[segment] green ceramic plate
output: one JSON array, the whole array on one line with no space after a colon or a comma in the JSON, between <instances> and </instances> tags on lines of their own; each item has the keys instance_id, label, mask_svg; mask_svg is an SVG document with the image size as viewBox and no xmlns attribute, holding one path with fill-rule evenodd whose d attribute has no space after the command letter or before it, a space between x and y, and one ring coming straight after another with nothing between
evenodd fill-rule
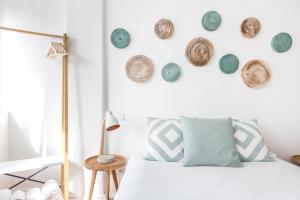
<instances>
[{"instance_id":1,"label":"green ceramic plate","mask_svg":"<svg viewBox=\"0 0 300 200\"><path fill-rule=\"evenodd\" d=\"M125 29L121 28L119 28L115 29L111 34L111 37L110 38L112 43L116 48L120 48L120 49L124 48L128 46L130 42L130 38L129 34Z\"/></svg>"},{"instance_id":2,"label":"green ceramic plate","mask_svg":"<svg viewBox=\"0 0 300 200\"><path fill-rule=\"evenodd\" d=\"M220 69L223 73L227 74L231 74L233 73L238 69L239 65L239 60L236 55L231 54L227 54L225 55L220 59L219 64Z\"/></svg>"},{"instance_id":3,"label":"green ceramic plate","mask_svg":"<svg viewBox=\"0 0 300 200\"><path fill-rule=\"evenodd\" d=\"M214 11L209 11L205 13L202 19L202 24L203 28L209 31L213 31L217 29L220 25L222 20L221 21L221 17L218 12Z\"/></svg>"},{"instance_id":4,"label":"green ceramic plate","mask_svg":"<svg viewBox=\"0 0 300 200\"><path fill-rule=\"evenodd\" d=\"M181 73L181 71L180 66L174 63L169 63L165 65L161 71L161 74L164 80L168 82L174 82L180 77Z\"/></svg>"},{"instance_id":5,"label":"green ceramic plate","mask_svg":"<svg viewBox=\"0 0 300 200\"><path fill-rule=\"evenodd\" d=\"M273 50L279 53L284 52L290 49L292 45L292 37L287 33L283 32L274 36L271 43Z\"/></svg>"}]
</instances>

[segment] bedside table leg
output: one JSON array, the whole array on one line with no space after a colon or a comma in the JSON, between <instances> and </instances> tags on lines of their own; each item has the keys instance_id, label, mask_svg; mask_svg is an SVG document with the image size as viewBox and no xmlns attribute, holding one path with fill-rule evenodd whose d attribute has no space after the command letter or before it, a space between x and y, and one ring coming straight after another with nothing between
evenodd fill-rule
<instances>
[{"instance_id":1,"label":"bedside table leg","mask_svg":"<svg viewBox=\"0 0 300 200\"><path fill-rule=\"evenodd\" d=\"M115 189L117 192L118 188L118 181L116 173L116 170L112 170L112 175L114 183Z\"/></svg>"},{"instance_id":2,"label":"bedside table leg","mask_svg":"<svg viewBox=\"0 0 300 200\"><path fill-rule=\"evenodd\" d=\"M89 198L87 199L91 200L92 198L93 191L96 177L97 171L93 171L92 176L90 188L89 194Z\"/></svg>"},{"instance_id":3,"label":"bedside table leg","mask_svg":"<svg viewBox=\"0 0 300 200\"><path fill-rule=\"evenodd\" d=\"M106 196L106 200L109 200L110 184L110 171L106 171L105 184L105 190Z\"/></svg>"}]
</instances>

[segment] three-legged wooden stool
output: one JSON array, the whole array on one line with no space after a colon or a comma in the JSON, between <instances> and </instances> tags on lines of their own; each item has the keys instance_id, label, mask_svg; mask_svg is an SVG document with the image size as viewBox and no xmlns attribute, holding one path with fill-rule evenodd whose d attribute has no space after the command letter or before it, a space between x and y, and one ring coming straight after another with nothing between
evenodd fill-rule
<instances>
[{"instance_id":1,"label":"three-legged wooden stool","mask_svg":"<svg viewBox=\"0 0 300 200\"><path fill-rule=\"evenodd\" d=\"M115 160L113 162L105 164L99 163L97 161L97 157L99 156L94 156L89 158L84 161L84 166L88 169L92 170L92 176L89 194L89 198L87 199L91 200L92 198L96 176L98 171L103 171L105 174L105 186L106 200L109 200L110 182L110 174L112 174L116 192L118 189L118 181L116 173L116 170L121 168L125 166L126 162L126 158L120 155L113 155L115 156Z\"/></svg>"}]
</instances>

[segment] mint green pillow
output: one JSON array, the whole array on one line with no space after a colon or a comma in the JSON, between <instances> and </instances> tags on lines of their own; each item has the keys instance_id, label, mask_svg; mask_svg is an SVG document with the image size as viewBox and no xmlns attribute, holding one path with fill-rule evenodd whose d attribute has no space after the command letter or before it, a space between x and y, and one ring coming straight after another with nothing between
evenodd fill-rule
<instances>
[{"instance_id":1,"label":"mint green pillow","mask_svg":"<svg viewBox=\"0 0 300 200\"><path fill-rule=\"evenodd\" d=\"M199 165L204 166L216 166L239 167L244 167L240 160L236 147L234 137L233 138L234 131L232 125L232 118L209 119L191 118L185 117L181 117L182 126L183 132L184 154L183 162L185 166L195 166Z\"/></svg>"}]
</instances>

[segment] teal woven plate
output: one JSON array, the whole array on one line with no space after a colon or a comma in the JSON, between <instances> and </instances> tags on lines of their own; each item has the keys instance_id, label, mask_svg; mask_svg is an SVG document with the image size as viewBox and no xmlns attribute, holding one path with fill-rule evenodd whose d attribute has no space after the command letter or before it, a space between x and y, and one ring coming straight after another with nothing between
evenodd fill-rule
<instances>
[{"instance_id":1,"label":"teal woven plate","mask_svg":"<svg viewBox=\"0 0 300 200\"><path fill-rule=\"evenodd\" d=\"M227 74L231 74L233 73L238 69L239 65L239 60L236 55L231 54L227 54L225 55L220 59L219 64L220 69L223 73Z\"/></svg>"},{"instance_id":2,"label":"teal woven plate","mask_svg":"<svg viewBox=\"0 0 300 200\"><path fill-rule=\"evenodd\" d=\"M273 50L279 53L284 52L290 49L292 45L292 37L287 33L283 32L274 36L271 43Z\"/></svg>"},{"instance_id":3,"label":"teal woven plate","mask_svg":"<svg viewBox=\"0 0 300 200\"><path fill-rule=\"evenodd\" d=\"M164 80L168 82L174 82L180 77L181 73L180 65L179 67L177 64L173 63L169 63L165 65L161 71L161 74Z\"/></svg>"},{"instance_id":4,"label":"teal woven plate","mask_svg":"<svg viewBox=\"0 0 300 200\"><path fill-rule=\"evenodd\" d=\"M208 31L213 31L215 30L220 26L221 22L221 17L218 12L214 11L209 11L205 13L202 19L202 24L203 28L207 30Z\"/></svg>"},{"instance_id":5,"label":"teal woven plate","mask_svg":"<svg viewBox=\"0 0 300 200\"><path fill-rule=\"evenodd\" d=\"M114 30L111 34L111 38L110 38L112 43L116 48L120 48L120 49L124 48L128 46L130 42L130 38L129 34L125 29L121 28L118 28Z\"/></svg>"}]
</instances>

